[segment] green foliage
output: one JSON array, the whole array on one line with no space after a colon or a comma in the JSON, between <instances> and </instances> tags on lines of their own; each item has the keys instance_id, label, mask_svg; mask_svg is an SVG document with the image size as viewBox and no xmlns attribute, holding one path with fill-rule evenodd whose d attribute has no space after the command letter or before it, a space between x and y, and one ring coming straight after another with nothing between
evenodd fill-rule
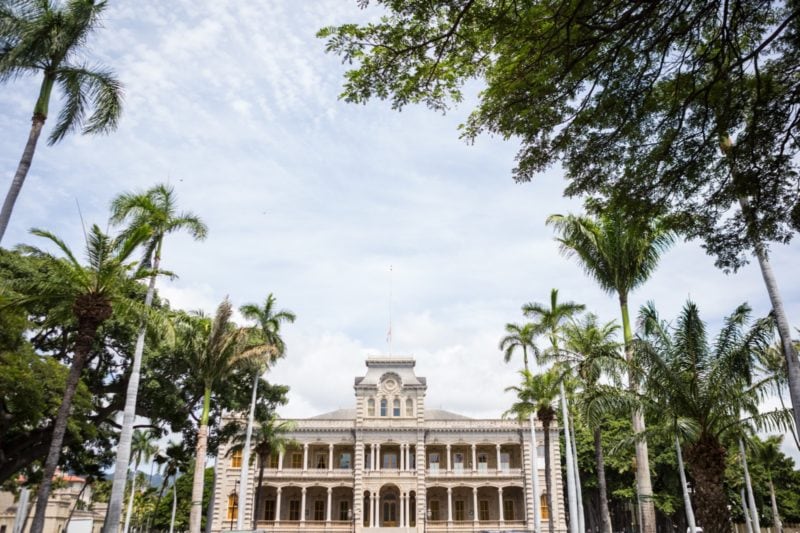
<instances>
[{"instance_id":1,"label":"green foliage","mask_svg":"<svg viewBox=\"0 0 800 533\"><path fill-rule=\"evenodd\" d=\"M177 488L177 508L175 526L175 531L184 531L188 529L192 487L193 469L179 476L173 485ZM170 486L167 490L155 509L152 517L151 528L164 531L169 529L173 498L172 491L174 487ZM203 510L207 507L210 500L214 474L212 468L206 468L204 477ZM203 513L203 525L205 525L205 513Z\"/></svg>"}]
</instances>

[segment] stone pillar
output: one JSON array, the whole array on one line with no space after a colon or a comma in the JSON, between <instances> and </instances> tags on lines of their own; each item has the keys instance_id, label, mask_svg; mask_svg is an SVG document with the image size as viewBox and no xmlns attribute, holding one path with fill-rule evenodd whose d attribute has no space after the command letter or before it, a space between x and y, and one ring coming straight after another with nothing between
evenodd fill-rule
<instances>
[{"instance_id":1,"label":"stone pillar","mask_svg":"<svg viewBox=\"0 0 800 533\"><path fill-rule=\"evenodd\" d=\"M479 521L478 498L478 488L473 486L473 521L476 528ZM473 449L474 451L474 444ZM536 532L539 533L541 532Z\"/></svg>"},{"instance_id":2,"label":"stone pillar","mask_svg":"<svg viewBox=\"0 0 800 533\"><path fill-rule=\"evenodd\" d=\"M329 471L333 470L333 466L334 448L334 444L330 443L332 444L329 444L329 454L328 469Z\"/></svg>"},{"instance_id":3,"label":"stone pillar","mask_svg":"<svg viewBox=\"0 0 800 533\"><path fill-rule=\"evenodd\" d=\"M447 518L448 524L452 523L453 519L452 518L452 488L448 486L447 490L448 504L448 513Z\"/></svg>"},{"instance_id":4,"label":"stone pillar","mask_svg":"<svg viewBox=\"0 0 800 533\"><path fill-rule=\"evenodd\" d=\"M307 491L306 487L302 487L301 491L301 495L300 518L300 522L301 524L305 522L306 497L306 493Z\"/></svg>"},{"instance_id":5,"label":"stone pillar","mask_svg":"<svg viewBox=\"0 0 800 533\"><path fill-rule=\"evenodd\" d=\"M277 466L278 471L282 471L283 467L284 456L284 452L282 449L280 452L279 450L278 464L278 468Z\"/></svg>"},{"instance_id":6,"label":"stone pillar","mask_svg":"<svg viewBox=\"0 0 800 533\"><path fill-rule=\"evenodd\" d=\"M308 458L308 450L309 446L306 442L303 446L303 466L302 470L307 472Z\"/></svg>"},{"instance_id":7,"label":"stone pillar","mask_svg":"<svg viewBox=\"0 0 800 533\"><path fill-rule=\"evenodd\" d=\"M447 472L451 472L452 468L451 467L451 445L448 443L446 446L446 451L447 459L446 464L447 468Z\"/></svg>"},{"instance_id":8,"label":"stone pillar","mask_svg":"<svg viewBox=\"0 0 800 533\"><path fill-rule=\"evenodd\" d=\"M497 472L499 473L501 470L501 445L497 443L496 448L496 456Z\"/></svg>"},{"instance_id":9,"label":"stone pillar","mask_svg":"<svg viewBox=\"0 0 800 533\"><path fill-rule=\"evenodd\" d=\"M379 499L379 495L375 494L372 499L372 504L373 512L371 513L371 517L372 527L377 527L378 523L378 519Z\"/></svg>"},{"instance_id":10,"label":"stone pillar","mask_svg":"<svg viewBox=\"0 0 800 533\"><path fill-rule=\"evenodd\" d=\"M375 471L379 471L381 470L380 451L380 443L376 443L376 465Z\"/></svg>"},{"instance_id":11,"label":"stone pillar","mask_svg":"<svg viewBox=\"0 0 800 533\"><path fill-rule=\"evenodd\" d=\"M399 527L404 527L404 520L405 500L406 496L404 492L400 492L400 500L398 508L399 522Z\"/></svg>"},{"instance_id":12,"label":"stone pillar","mask_svg":"<svg viewBox=\"0 0 800 533\"><path fill-rule=\"evenodd\" d=\"M276 493L276 499L275 520L275 524L278 525L280 521L281 504L281 500L282 488L277 486Z\"/></svg>"},{"instance_id":13,"label":"stone pillar","mask_svg":"<svg viewBox=\"0 0 800 533\"><path fill-rule=\"evenodd\" d=\"M405 450L406 444L401 442L400 447L399 467L401 471L405 471L406 470L405 459Z\"/></svg>"},{"instance_id":14,"label":"stone pillar","mask_svg":"<svg viewBox=\"0 0 800 533\"><path fill-rule=\"evenodd\" d=\"M475 472L477 471L477 461L476 448L476 444L472 444L471 446L472 464L472 471Z\"/></svg>"},{"instance_id":15,"label":"stone pillar","mask_svg":"<svg viewBox=\"0 0 800 533\"><path fill-rule=\"evenodd\" d=\"M331 515L332 493L332 488L328 486L327 490L327 494L326 517L326 521L329 525L331 521Z\"/></svg>"},{"instance_id":16,"label":"stone pillar","mask_svg":"<svg viewBox=\"0 0 800 533\"><path fill-rule=\"evenodd\" d=\"M503 500L503 491L502 487L498 487L498 501L499 521L502 525L504 521Z\"/></svg>"},{"instance_id":17,"label":"stone pillar","mask_svg":"<svg viewBox=\"0 0 800 533\"><path fill-rule=\"evenodd\" d=\"M405 493L404 508L405 513L404 514L405 519L404 521L405 527L409 527L410 523L410 493Z\"/></svg>"}]
</instances>

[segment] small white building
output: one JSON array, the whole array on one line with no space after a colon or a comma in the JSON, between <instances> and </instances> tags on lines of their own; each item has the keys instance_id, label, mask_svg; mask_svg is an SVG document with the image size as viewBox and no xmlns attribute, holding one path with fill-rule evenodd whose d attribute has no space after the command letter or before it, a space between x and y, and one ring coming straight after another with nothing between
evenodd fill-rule
<instances>
[{"instance_id":1,"label":"small white building","mask_svg":"<svg viewBox=\"0 0 800 533\"><path fill-rule=\"evenodd\" d=\"M505 419L473 419L450 412L425 408L426 378L415 376L413 358L375 357L366 360L367 375L355 379L355 409L343 409L296 421L296 429L291 436L299 445L269 459L260 493L255 498L258 464L251 468L244 505L239 507L237 493L242 454L227 455L227 447L220 450L212 531L235 529L237 514L243 506L246 527L265 531L374 532L381 531L418 532L534 530L530 422ZM545 531L549 513L553 513L556 530L565 530L565 524L557 428L551 428L553 505L555 509L546 508L542 428L537 426L538 460L538 483Z\"/></svg>"}]
</instances>

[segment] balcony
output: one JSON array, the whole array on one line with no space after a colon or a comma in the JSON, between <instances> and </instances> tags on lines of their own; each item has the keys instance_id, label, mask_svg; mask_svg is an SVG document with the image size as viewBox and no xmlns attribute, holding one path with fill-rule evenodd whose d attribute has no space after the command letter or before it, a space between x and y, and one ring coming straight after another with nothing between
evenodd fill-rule
<instances>
[{"instance_id":1,"label":"balcony","mask_svg":"<svg viewBox=\"0 0 800 533\"><path fill-rule=\"evenodd\" d=\"M477 472L469 468L455 468L449 472L444 469L439 468L429 467L427 474L429 477L452 478L466 477L473 478L479 477L484 478L510 478L522 476L522 468L503 468L499 469L491 468L478 468Z\"/></svg>"},{"instance_id":2,"label":"balcony","mask_svg":"<svg viewBox=\"0 0 800 533\"><path fill-rule=\"evenodd\" d=\"M331 479L352 478L354 475L354 470L351 468L337 468L331 469L319 468L310 468L304 471L302 468L283 468L281 471L275 468L265 469L265 477L278 478L322 478Z\"/></svg>"},{"instance_id":3,"label":"balcony","mask_svg":"<svg viewBox=\"0 0 800 533\"><path fill-rule=\"evenodd\" d=\"M350 521L312 521L308 520L304 522L283 520L278 523L271 521L257 521L256 526L257 530L280 532L291 531L312 531L317 530L329 532L352 532L354 524Z\"/></svg>"}]
</instances>

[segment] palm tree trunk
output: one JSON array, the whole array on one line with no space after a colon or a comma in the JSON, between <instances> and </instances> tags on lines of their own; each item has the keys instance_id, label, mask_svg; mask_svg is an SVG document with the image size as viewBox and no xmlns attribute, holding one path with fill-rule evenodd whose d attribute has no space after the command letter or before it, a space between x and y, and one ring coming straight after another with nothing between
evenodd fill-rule
<instances>
[{"instance_id":1,"label":"palm tree trunk","mask_svg":"<svg viewBox=\"0 0 800 533\"><path fill-rule=\"evenodd\" d=\"M569 529L570 533L578 533L578 521L577 500L575 486L575 476L571 442L569 418L567 400L563 382L560 382L560 390L563 425L565 444L565 454L569 515Z\"/></svg>"},{"instance_id":2,"label":"palm tree trunk","mask_svg":"<svg viewBox=\"0 0 800 533\"><path fill-rule=\"evenodd\" d=\"M529 417L531 427L532 471L532 488L534 496L533 500L534 518L534 528L536 533L542 533L541 526L541 509L540 500L539 479L538 456L538 446L536 436L535 418L532 412Z\"/></svg>"},{"instance_id":3,"label":"palm tree trunk","mask_svg":"<svg viewBox=\"0 0 800 533\"><path fill-rule=\"evenodd\" d=\"M772 268L765 247L759 242L755 242L755 252L770 300L781 340L782 349L787 365L788 386L793 408L795 428L800 428L800 364L797 352L792 341L790 326ZM747 204L741 200L743 211Z\"/></svg>"},{"instance_id":4,"label":"palm tree trunk","mask_svg":"<svg viewBox=\"0 0 800 533\"><path fill-rule=\"evenodd\" d=\"M612 528L608 503L606 475L605 474L604 457L602 447L601 430L598 426L593 432L595 453L595 458L597 470L598 486L600 505L601 533L612 533Z\"/></svg>"},{"instance_id":5,"label":"palm tree trunk","mask_svg":"<svg viewBox=\"0 0 800 533\"><path fill-rule=\"evenodd\" d=\"M112 489L103 529L103 533L116 533L120 519L127 477L127 471L130 460L133 431L141 372L141 366L145 341L146 323L143 317L136 341L131 371L127 387L123 419L117 453ZM152 304L156 281L156 275L160 262L160 241L153 264L154 273L150 278L145 300L145 308L149 308Z\"/></svg>"},{"instance_id":6,"label":"palm tree trunk","mask_svg":"<svg viewBox=\"0 0 800 533\"><path fill-rule=\"evenodd\" d=\"M675 440L676 451L678 463L679 473L686 514L689 531L692 533L696 533L696 522L691 500L688 489L684 465L680 443L677 434Z\"/></svg>"},{"instance_id":7,"label":"palm tree trunk","mask_svg":"<svg viewBox=\"0 0 800 533\"><path fill-rule=\"evenodd\" d=\"M202 521L202 501L203 495L207 440L208 434L208 420L210 409L211 391L210 387L206 387L204 394L204 401L198 434L196 449L195 468L193 477L192 492L190 510L189 533L200 533Z\"/></svg>"},{"instance_id":8,"label":"palm tree trunk","mask_svg":"<svg viewBox=\"0 0 800 533\"><path fill-rule=\"evenodd\" d=\"M777 504L775 491L772 479L771 474L768 473L768 480L770 492L771 503L773 519L773 524L777 532L778 533L783 533L783 525L779 515Z\"/></svg>"},{"instance_id":9,"label":"palm tree trunk","mask_svg":"<svg viewBox=\"0 0 800 533\"><path fill-rule=\"evenodd\" d=\"M739 445L741 461L745 480L746 489L752 522L755 533L760 533L761 529L760 525L760 521L754 495L750 476L746 456L743 440L739 439Z\"/></svg>"},{"instance_id":10,"label":"palm tree trunk","mask_svg":"<svg viewBox=\"0 0 800 533\"><path fill-rule=\"evenodd\" d=\"M574 418L570 414L570 427L572 435L572 450L575 478L576 494L578 518L578 524L580 533L586 533L585 522L585 517L582 493L582 487L579 469L579 464L577 450Z\"/></svg>"},{"instance_id":11,"label":"palm tree trunk","mask_svg":"<svg viewBox=\"0 0 800 533\"><path fill-rule=\"evenodd\" d=\"M177 504L177 481L179 470L178 469L173 480L173 501L171 513L169 533L173 533L176 514Z\"/></svg>"},{"instance_id":12,"label":"palm tree trunk","mask_svg":"<svg viewBox=\"0 0 800 533\"><path fill-rule=\"evenodd\" d=\"M548 511L548 529L549 533L554 533L554 513L555 511L552 505L552 490L550 442L550 434L549 430L550 420L543 420L544 437L545 457L546 496Z\"/></svg>"},{"instance_id":13,"label":"palm tree trunk","mask_svg":"<svg viewBox=\"0 0 800 533\"><path fill-rule=\"evenodd\" d=\"M37 498L34 516L29 533L42 533L44 526L45 514L52 486L52 480L58 465L72 402L75 395L82 371L100 325L105 320L111 315L111 309L106 301L94 301L88 298L79 298L75 304L78 317L78 328L73 360L66 381L64 394L56 416L49 450L44 464L42 481L37 492Z\"/></svg>"},{"instance_id":14,"label":"palm tree trunk","mask_svg":"<svg viewBox=\"0 0 800 533\"><path fill-rule=\"evenodd\" d=\"M697 507L697 515L699 524L706 533L729 533L731 526L727 495L724 487L726 463L725 458L726 450L715 438L703 435L688 448L686 458L695 482L695 500Z\"/></svg>"},{"instance_id":15,"label":"palm tree trunk","mask_svg":"<svg viewBox=\"0 0 800 533\"><path fill-rule=\"evenodd\" d=\"M251 440L253 427L259 377L257 371L253 383L251 402L246 431L245 440L242 452L242 461L240 475L238 501L240 504L241 509L237 516L237 530L244 530L244 514L249 474L249 467Z\"/></svg>"},{"instance_id":16,"label":"palm tree trunk","mask_svg":"<svg viewBox=\"0 0 800 533\"><path fill-rule=\"evenodd\" d=\"M746 527L748 533L754 533L751 520L750 513L747 506L744 486L740 490L741 502L743 514L745 519Z\"/></svg>"},{"instance_id":17,"label":"palm tree trunk","mask_svg":"<svg viewBox=\"0 0 800 533\"><path fill-rule=\"evenodd\" d=\"M645 438L637 438L635 442L636 472L637 495L640 507L642 520L641 529L642 533L656 533L656 522L655 507L652 498L652 483L650 474L648 445ZM627 294L620 294L619 299L621 308L626 358L630 366L632 364L633 352L633 338L627 302ZM632 413L632 428L635 436L645 431L645 421L641 409L635 409ZM637 387L634 378L629 371L629 389L635 391Z\"/></svg>"},{"instance_id":18,"label":"palm tree trunk","mask_svg":"<svg viewBox=\"0 0 800 533\"><path fill-rule=\"evenodd\" d=\"M259 474L257 487L256 492L254 497L253 512L253 529L256 529L255 525L258 520L258 498L260 495L262 487L265 465L265 454L261 454L259 457ZM276 519L278 515L279 517L280 510L276 508Z\"/></svg>"},{"instance_id":19,"label":"palm tree trunk","mask_svg":"<svg viewBox=\"0 0 800 533\"><path fill-rule=\"evenodd\" d=\"M215 502L216 486L218 478L220 463L219 458L215 458L215 465L212 474L212 483L208 503L206 507L206 523L204 529L204 533L211 533L211 528L213 520L213 515ZM237 514L239 511L237 508Z\"/></svg>"},{"instance_id":20,"label":"palm tree trunk","mask_svg":"<svg viewBox=\"0 0 800 533\"><path fill-rule=\"evenodd\" d=\"M50 72L46 72L41 85L39 94L32 118L32 124L28 139L10 187L0 211L0 243L7 229L14 206L29 171L41 131L46 120L48 112L49 100L56 77Z\"/></svg>"},{"instance_id":21,"label":"palm tree trunk","mask_svg":"<svg viewBox=\"0 0 800 533\"><path fill-rule=\"evenodd\" d=\"M133 508L134 502L134 498L136 486L136 476L138 468L138 462L134 467L133 476L127 511L126 513L124 525L123 529L123 533L128 533L129 531Z\"/></svg>"}]
</instances>

